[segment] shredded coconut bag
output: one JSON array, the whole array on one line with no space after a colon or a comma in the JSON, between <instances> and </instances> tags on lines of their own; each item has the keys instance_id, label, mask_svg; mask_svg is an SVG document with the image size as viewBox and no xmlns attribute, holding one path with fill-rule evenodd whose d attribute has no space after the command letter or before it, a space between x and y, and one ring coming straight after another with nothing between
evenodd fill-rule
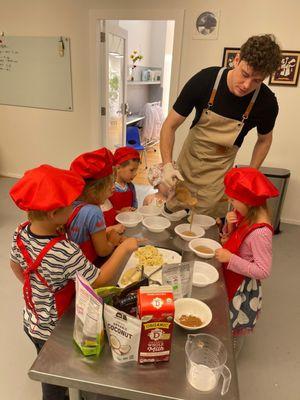
<instances>
[{"instance_id":1,"label":"shredded coconut bag","mask_svg":"<svg viewBox=\"0 0 300 400\"><path fill-rule=\"evenodd\" d=\"M83 276L78 273L76 275L76 300L75 319L73 335L74 340L85 356L94 355L99 355L102 350L104 343L103 309L103 302L102 298L98 296Z\"/></svg>"},{"instance_id":2,"label":"shredded coconut bag","mask_svg":"<svg viewBox=\"0 0 300 400\"><path fill-rule=\"evenodd\" d=\"M106 330L109 340L109 342L114 360L120 363L138 360L138 352L140 340L141 328L141 321L138 319L109 305L105 304L104 307L104 317Z\"/></svg>"}]
</instances>

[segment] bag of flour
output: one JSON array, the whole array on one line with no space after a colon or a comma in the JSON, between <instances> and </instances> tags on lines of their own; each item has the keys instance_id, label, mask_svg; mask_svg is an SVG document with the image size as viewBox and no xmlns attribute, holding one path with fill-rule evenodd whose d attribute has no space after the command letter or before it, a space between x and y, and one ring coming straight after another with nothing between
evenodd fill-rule
<instances>
[{"instance_id":1,"label":"bag of flour","mask_svg":"<svg viewBox=\"0 0 300 400\"><path fill-rule=\"evenodd\" d=\"M114 360L121 363L132 361L137 361L141 330L141 321L138 319L109 305L105 304L104 307L104 315L106 330L108 336L109 342Z\"/></svg>"}]
</instances>

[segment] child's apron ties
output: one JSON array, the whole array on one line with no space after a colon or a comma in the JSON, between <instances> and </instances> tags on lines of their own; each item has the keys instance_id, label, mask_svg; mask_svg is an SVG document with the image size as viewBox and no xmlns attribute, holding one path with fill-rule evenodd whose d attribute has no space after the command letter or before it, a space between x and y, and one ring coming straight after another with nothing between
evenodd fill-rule
<instances>
[{"instance_id":1,"label":"child's apron ties","mask_svg":"<svg viewBox=\"0 0 300 400\"><path fill-rule=\"evenodd\" d=\"M27 265L27 268L23 272L24 279L23 290L24 299L28 309L30 309L38 321L39 319L32 298L32 289L30 279L31 274L35 274L40 282L47 287L54 296L56 309L59 319L70 304L75 293L75 286L73 280L69 280L67 284L63 288L56 291L48 284L46 280L38 271L38 269L43 259L50 249L57 243L66 239L66 235L59 236L50 240L47 244L41 251L35 260L33 260L20 236L22 231L29 223L28 221L19 226L16 242Z\"/></svg>"}]
</instances>

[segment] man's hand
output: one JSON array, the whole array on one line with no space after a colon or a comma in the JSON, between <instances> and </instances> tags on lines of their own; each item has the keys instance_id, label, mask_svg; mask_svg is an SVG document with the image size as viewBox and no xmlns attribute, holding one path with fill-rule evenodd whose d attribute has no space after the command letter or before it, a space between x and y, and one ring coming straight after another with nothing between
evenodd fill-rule
<instances>
[{"instance_id":1,"label":"man's hand","mask_svg":"<svg viewBox=\"0 0 300 400\"><path fill-rule=\"evenodd\" d=\"M232 254L229 250L222 248L220 249L216 249L215 252L215 257L219 262L223 263L227 263L229 262L232 255Z\"/></svg>"},{"instance_id":2,"label":"man's hand","mask_svg":"<svg viewBox=\"0 0 300 400\"><path fill-rule=\"evenodd\" d=\"M184 181L184 179L181 174L177 169L175 169L172 163L166 163L163 167L162 181L169 187L174 187L177 181L177 180L182 181Z\"/></svg>"}]
</instances>

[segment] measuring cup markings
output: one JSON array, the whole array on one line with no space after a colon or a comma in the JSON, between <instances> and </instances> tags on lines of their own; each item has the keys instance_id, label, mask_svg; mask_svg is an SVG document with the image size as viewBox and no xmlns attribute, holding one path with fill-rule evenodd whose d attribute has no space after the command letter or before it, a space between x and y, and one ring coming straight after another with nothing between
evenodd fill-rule
<instances>
[{"instance_id":1,"label":"measuring cup markings","mask_svg":"<svg viewBox=\"0 0 300 400\"><path fill-rule=\"evenodd\" d=\"M221 393L222 396L228 391L231 378L231 372L225 364L227 359L227 352L223 343L217 338L208 334L190 334L188 336L185 348L186 354L186 368L187 378L190 384L199 391L209 391L214 389L217 385L220 375L223 375L223 383Z\"/></svg>"}]
</instances>

